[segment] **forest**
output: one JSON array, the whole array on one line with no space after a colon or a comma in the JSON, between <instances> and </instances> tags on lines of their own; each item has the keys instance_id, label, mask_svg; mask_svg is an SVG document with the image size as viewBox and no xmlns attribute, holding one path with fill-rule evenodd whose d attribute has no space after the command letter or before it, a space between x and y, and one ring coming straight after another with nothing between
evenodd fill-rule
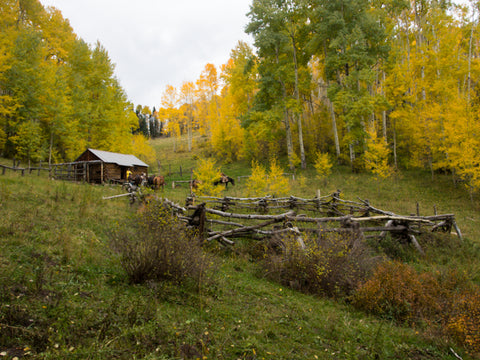
<instances>
[{"instance_id":1,"label":"forest","mask_svg":"<svg viewBox=\"0 0 480 360\"><path fill-rule=\"evenodd\" d=\"M44 8L37 0L0 0L1 11L0 60L0 152L4 157L53 162L72 160L87 147L135 154L148 162L154 161L154 153L147 143L148 137L169 136L180 140L174 143L175 151L192 151L196 145L194 134L200 134L205 140L204 153L226 164L241 159L249 161L268 161L275 157L287 159L289 169L304 169L327 157L333 163L350 165L353 171L370 171L381 177L387 177L399 170L417 168L429 169L433 178L436 172L451 174L453 181L464 183L473 194L480 188L479 141L480 122L478 118L480 66L478 2L474 1L462 6L447 0L252 0L245 31L253 37L253 47L241 41L232 50L228 62L219 66L207 64L198 79L184 82L178 87L167 85L157 108L130 103L114 74L115 67L101 43L89 45L76 35L68 22L56 8Z\"/></svg>"}]
</instances>

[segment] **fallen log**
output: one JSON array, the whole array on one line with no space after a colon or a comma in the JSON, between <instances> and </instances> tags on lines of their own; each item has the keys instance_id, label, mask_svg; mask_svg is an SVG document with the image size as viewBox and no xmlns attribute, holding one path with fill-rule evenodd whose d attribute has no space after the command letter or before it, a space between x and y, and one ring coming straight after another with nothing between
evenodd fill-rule
<instances>
[{"instance_id":1,"label":"fallen log","mask_svg":"<svg viewBox=\"0 0 480 360\"><path fill-rule=\"evenodd\" d=\"M418 251L423 255L425 255L424 251L423 250L417 240L413 234L409 234L409 237L411 241Z\"/></svg>"},{"instance_id":2,"label":"fallen log","mask_svg":"<svg viewBox=\"0 0 480 360\"><path fill-rule=\"evenodd\" d=\"M455 229L458 236L462 241L463 239L462 234L458 226L454 220L453 219L453 223L454 229Z\"/></svg>"},{"instance_id":3,"label":"fallen log","mask_svg":"<svg viewBox=\"0 0 480 360\"><path fill-rule=\"evenodd\" d=\"M112 196L102 197L103 200L122 197L128 196L130 196L133 194L131 193L126 193L124 194L114 195Z\"/></svg>"}]
</instances>

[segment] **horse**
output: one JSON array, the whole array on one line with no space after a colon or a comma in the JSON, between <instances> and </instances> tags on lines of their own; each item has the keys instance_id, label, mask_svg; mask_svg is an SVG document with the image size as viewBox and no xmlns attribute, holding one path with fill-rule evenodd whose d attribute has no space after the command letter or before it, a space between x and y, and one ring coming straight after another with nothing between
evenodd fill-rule
<instances>
[{"instance_id":1,"label":"horse","mask_svg":"<svg viewBox=\"0 0 480 360\"><path fill-rule=\"evenodd\" d=\"M146 177L145 173L140 174L142 175L137 175L133 177L133 184L137 186L143 186L147 180Z\"/></svg>"},{"instance_id":2,"label":"horse","mask_svg":"<svg viewBox=\"0 0 480 360\"><path fill-rule=\"evenodd\" d=\"M162 176L155 176L153 179L153 188L157 190L161 187L163 191L164 188L165 182L165 180L163 176Z\"/></svg>"},{"instance_id":3,"label":"horse","mask_svg":"<svg viewBox=\"0 0 480 360\"><path fill-rule=\"evenodd\" d=\"M124 188L130 193L135 192L137 191L139 187L144 185L147 181L147 179L145 173L140 174L142 175L137 174L136 176L130 175L127 180L122 186Z\"/></svg>"},{"instance_id":4,"label":"horse","mask_svg":"<svg viewBox=\"0 0 480 360\"><path fill-rule=\"evenodd\" d=\"M225 184L225 188L228 188L228 183L231 183L233 187L235 184L234 179L228 176L223 173L221 173L221 176L219 180L214 181L213 185Z\"/></svg>"},{"instance_id":5,"label":"horse","mask_svg":"<svg viewBox=\"0 0 480 360\"><path fill-rule=\"evenodd\" d=\"M155 190L158 190L161 186L163 191L164 188L165 182L165 181L163 176L152 175L147 178L147 182L148 186Z\"/></svg>"},{"instance_id":6,"label":"horse","mask_svg":"<svg viewBox=\"0 0 480 360\"><path fill-rule=\"evenodd\" d=\"M194 190L198 189L199 184L201 184L201 181L197 179L192 179L194 180L190 180L189 183L190 189L192 193L193 191Z\"/></svg>"}]
</instances>

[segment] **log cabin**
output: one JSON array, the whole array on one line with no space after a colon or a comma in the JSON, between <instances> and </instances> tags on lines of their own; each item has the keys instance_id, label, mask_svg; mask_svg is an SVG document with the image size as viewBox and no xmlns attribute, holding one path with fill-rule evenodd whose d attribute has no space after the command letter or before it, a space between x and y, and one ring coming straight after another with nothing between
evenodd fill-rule
<instances>
[{"instance_id":1,"label":"log cabin","mask_svg":"<svg viewBox=\"0 0 480 360\"><path fill-rule=\"evenodd\" d=\"M86 181L92 183L98 183L111 182L122 183L126 181L126 173L129 168L132 172L133 176L144 173L148 175L148 165L133 155L117 153L106 151L87 148L72 164L75 169L75 181Z\"/></svg>"}]
</instances>

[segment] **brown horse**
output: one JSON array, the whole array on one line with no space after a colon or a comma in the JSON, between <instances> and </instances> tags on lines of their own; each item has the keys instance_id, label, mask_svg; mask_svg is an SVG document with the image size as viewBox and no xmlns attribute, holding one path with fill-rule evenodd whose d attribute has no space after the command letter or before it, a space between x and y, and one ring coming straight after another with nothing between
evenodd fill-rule
<instances>
[{"instance_id":1,"label":"brown horse","mask_svg":"<svg viewBox=\"0 0 480 360\"><path fill-rule=\"evenodd\" d=\"M157 190L161 187L163 191L165 183L165 181L164 177L159 175L152 175L148 177L148 186L155 190Z\"/></svg>"},{"instance_id":2,"label":"brown horse","mask_svg":"<svg viewBox=\"0 0 480 360\"><path fill-rule=\"evenodd\" d=\"M155 176L153 180L154 189L158 189L157 190L161 187L163 191L164 188L165 182L165 180L163 176Z\"/></svg>"}]
</instances>

